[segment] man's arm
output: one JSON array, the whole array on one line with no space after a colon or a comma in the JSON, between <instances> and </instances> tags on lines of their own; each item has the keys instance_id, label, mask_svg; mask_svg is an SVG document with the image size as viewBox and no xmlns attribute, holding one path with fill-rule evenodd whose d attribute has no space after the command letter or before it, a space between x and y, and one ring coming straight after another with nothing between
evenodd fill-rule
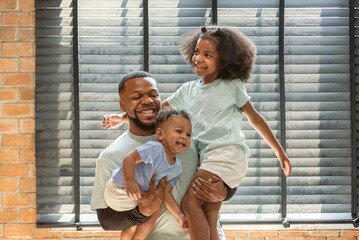
<instances>
[{"instance_id":1,"label":"man's arm","mask_svg":"<svg viewBox=\"0 0 359 240\"><path fill-rule=\"evenodd\" d=\"M208 181L203 179L204 178L199 178L195 179L193 186L192 184L192 188L194 191L194 195L198 198L205 201L210 202L215 202L226 201L233 197L233 196L236 192L237 188L231 188L222 181L219 177L215 176L212 176Z\"/></svg>"},{"instance_id":2,"label":"man's arm","mask_svg":"<svg viewBox=\"0 0 359 240\"><path fill-rule=\"evenodd\" d=\"M150 187L149 191L142 193L141 197L138 201L138 206L134 209L128 211L120 212L114 210L109 207L102 209L96 209L97 213L98 219L101 225L104 230L123 230L142 223L146 221L153 213L160 209L161 204L163 200L164 189L166 182L166 178L163 178L158 185L157 188L155 186L156 174L155 172L151 178Z\"/></svg>"}]
</instances>

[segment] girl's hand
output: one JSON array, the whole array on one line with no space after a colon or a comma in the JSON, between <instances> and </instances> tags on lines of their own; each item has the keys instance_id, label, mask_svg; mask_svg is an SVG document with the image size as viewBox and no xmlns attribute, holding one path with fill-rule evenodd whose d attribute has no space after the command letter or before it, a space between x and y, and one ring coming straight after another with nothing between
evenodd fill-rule
<instances>
[{"instance_id":1,"label":"girl's hand","mask_svg":"<svg viewBox=\"0 0 359 240\"><path fill-rule=\"evenodd\" d=\"M177 216L177 218L181 227L183 230L187 230L189 229L187 220L183 212Z\"/></svg>"},{"instance_id":2,"label":"girl's hand","mask_svg":"<svg viewBox=\"0 0 359 240\"><path fill-rule=\"evenodd\" d=\"M103 116L103 127L106 129L113 129L118 127L122 125L127 122L128 122L127 118L125 113L122 113L118 114L107 114Z\"/></svg>"},{"instance_id":3,"label":"girl's hand","mask_svg":"<svg viewBox=\"0 0 359 240\"><path fill-rule=\"evenodd\" d=\"M290 175L292 168L291 164L288 158L284 158L284 160L280 160L281 167L285 175L288 176Z\"/></svg>"},{"instance_id":4,"label":"girl's hand","mask_svg":"<svg viewBox=\"0 0 359 240\"><path fill-rule=\"evenodd\" d=\"M136 200L140 199L141 197L141 191L139 187L137 182L134 180L128 180L130 181L126 181L125 185L125 189L128 196L133 199Z\"/></svg>"}]
</instances>

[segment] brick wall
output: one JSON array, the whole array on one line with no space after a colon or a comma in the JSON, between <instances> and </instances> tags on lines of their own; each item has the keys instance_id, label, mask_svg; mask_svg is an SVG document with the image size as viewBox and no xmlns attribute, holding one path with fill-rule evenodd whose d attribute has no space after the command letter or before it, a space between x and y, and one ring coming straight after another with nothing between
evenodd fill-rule
<instances>
[{"instance_id":1,"label":"brick wall","mask_svg":"<svg viewBox=\"0 0 359 240\"><path fill-rule=\"evenodd\" d=\"M97 229L89 231L68 231L56 229L36 228L36 206L35 141L34 137L35 127L35 107L34 103L35 71L35 46L34 27L35 23L34 0L0 0L0 107L0 218L0 239L115 239L119 237L119 232L107 232ZM287 239L329 240L342 239L358 239L359 231L353 230L297 230L290 229L274 231L226 231L227 240L252 239L262 240Z\"/></svg>"}]
</instances>

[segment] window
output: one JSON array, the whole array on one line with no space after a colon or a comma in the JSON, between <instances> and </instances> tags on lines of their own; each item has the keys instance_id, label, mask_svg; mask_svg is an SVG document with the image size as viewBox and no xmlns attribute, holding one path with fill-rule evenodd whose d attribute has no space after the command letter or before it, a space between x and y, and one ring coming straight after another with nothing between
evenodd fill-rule
<instances>
[{"instance_id":1,"label":"window","mask_svg":"<svg viewBox=\"0 0 359 240\"><path fill-rule=\"evenodd\" d=\"M119 112L117 84L122 75L132 70L146 70L153 74L158 81L162 99L176 90L181 84L197 78L179 54L178 46L181 34L212 22L238 28L257 44L257 61L252 78L246 85L255 107L262 113L285 148L293 164L293 174L286 179L282 174L274 153L247 123L243 123L248 144L252 150L247 176L234 197L223 205L221 212L222 222L270 222L347 222L357 215L357 177L356 132L355 121L358 117L355 106L354 53L354 20L350 18L354 11L354 4L347 0L282 1L278 0L238 1L233 0L201 1L179 0L136 0L132 1L112 0L95 1L91 0L58 0L52 1L36 0L36 41L37 47L36 80L37 215L39 226L89 225L97 223L96 215L89 207L97 156L125 129L107 131L102 129L102 114Z\"/></svg>"}]
</instances>

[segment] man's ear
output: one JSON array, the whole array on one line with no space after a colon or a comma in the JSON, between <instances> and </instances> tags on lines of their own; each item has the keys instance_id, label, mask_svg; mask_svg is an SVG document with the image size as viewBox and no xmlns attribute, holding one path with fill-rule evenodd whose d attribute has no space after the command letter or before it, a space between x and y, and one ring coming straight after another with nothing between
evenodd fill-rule
<instances>
[{"instance_id":1,"label":"man's ear","mask_svg":"<svg viewBox=\"0 0 359 240\"><path fill-rule=\"evenodd\" d=\"M155 132L156 136L156 138L158 141L162 141L163 139L163 130L161 128L157 128Z\"/></svg>"},{"instance_id":2,"label":"man's ear","mask_svg":"<svg viewBox=\"0 0 359 240\"><path fill-rule=\"evenodd\" d=\"M119 100L119 105L122 112L126 112L126 109L123 101L121 100Z\"/></svg>"}]
</instances>

